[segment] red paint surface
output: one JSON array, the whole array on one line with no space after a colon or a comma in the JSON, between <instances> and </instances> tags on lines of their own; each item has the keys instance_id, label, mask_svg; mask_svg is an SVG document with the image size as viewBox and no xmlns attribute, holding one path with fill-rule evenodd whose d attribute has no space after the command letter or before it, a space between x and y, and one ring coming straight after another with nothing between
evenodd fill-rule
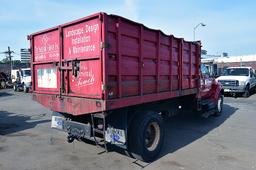
<instances>
[{"instance_id":1,"label":"red paint surface","mask_svg":"<svg viewBox=\"0 0 256 170\"><path fill-rule=\"evenodd\" d=\"M54 61L58 61L60 56L59 49L59 32L56 30L53 31L35 36L34 37L34 47L33 45L34 54L33 58L35 62Z\"/></svg>"},{"instance_id":2,"label":"red paint surface","mask_svg":"<svg viewBox=\"0 0 256 170\"><path fill-rule=\"evenodd\" d=\"M32 50L33 58L32 64L34 81L33 86L37 86L36 67L58 67L58 87L52 91L46 88L42 88L34 87L34 98L41 103L55 111L70 113L77 115L100 111L96 106L96 101L103 101L101 110L112 109L161 100L197 93L200 87L199 77L200 51L200 44L186 41L172 36L164 35L161 31L150 29L142 25L118 16L110 15L103 13L100 13L69 23L59 26L58 28L48 29L47 32L42 31L31 35ZM51 57L58 54L54 51L48 51L42 59L35 50L43 46L42 39L43 35L51 36L50 44L59 42L59 57ZM72 62L79 62L79 70L77 76L74 76L72 70ZM60 94L54 97L56 101L55 105L47 102L51 94ZM65 98L65 102L60 102L61 98ZM102 42L104 48L100 48Z\"/></svg>"},{"instance_id":3,"label":"red paint surface","mask_svg":"<svg viewBox=\"0 0 256 170\"><path fill-rule=\"evenodd\" d=\"M82 61L80 63L80 69L78 75L78 77L73 76L71 70L69 73L69 77L68 81L65 82L69 84L69 93L76 95L81 95L82 97L91 98L100 98L102 97L101 84L102 84L101 79L102 72L101 71L101 65L100 60L96 59L98 60L94 60Z\"/></svg>"},{"instance_id":4,"label":"red paint surface","mask_svg":"<svg viewBox=\"0 0 256 170\"><path fill-rule=\"evenodd\" d=\"M83 22L78 24L68 26L64 28L63 29L63 44L64 58L67 59L83 58L82 59L98 58L100 57L100 53L101 29L101 24L99 18Z\"/></svg>"}]
</instances>

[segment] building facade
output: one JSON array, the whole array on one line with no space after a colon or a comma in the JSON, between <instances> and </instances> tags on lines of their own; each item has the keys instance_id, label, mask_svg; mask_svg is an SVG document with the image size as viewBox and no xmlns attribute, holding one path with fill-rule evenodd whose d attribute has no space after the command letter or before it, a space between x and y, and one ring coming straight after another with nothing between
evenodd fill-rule
<instances>
[{"instance_id":1,"label":"building facade","mask_svg":"<svg viewBox=\"0 0 256 170\"><path fill-rule=\"evenodd\" d=\"M31 52L30 49L22 49L20 50L21 62L24 63L30 63L31 56Z\"/></svg>"}]
</instances>

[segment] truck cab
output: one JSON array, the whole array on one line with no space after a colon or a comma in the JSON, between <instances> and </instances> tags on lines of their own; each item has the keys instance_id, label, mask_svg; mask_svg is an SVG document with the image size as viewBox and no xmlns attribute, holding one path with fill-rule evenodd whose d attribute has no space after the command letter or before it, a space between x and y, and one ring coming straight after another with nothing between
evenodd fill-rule
<instances>
[{"instance_id":1,"label":"truck cab","mask_svg":"<svg viewBox=\"0 0 256 170\"><path fill-rule=\"evenodd\" d=\"M221 83L224 89L225 94L226 93L230 93L234 95L239 94L237 93L242 93L243 97L249 97L250 93L256 86L256 79L255 70L250 67L229 67L223 72L225 73L221 76L217 78L217 81Z\"/></svg>"},{"instance_id":2,"label":"truck cab","mask_svg":"<svg viewBox=\"0 0 256 170\"><path fill-rule=\"evenodd\" d=\"M26 94L28 92L31 86L31 70L30 68L26 68L24 69L12 70L12 80L14 92L15 91L23 90Z\"/></svg>"},{"instance_id":3,"label":"truck cab","mask_svg":"<svg viewBox=\"0 0 256 170\"><path fill-rule=\"evenodd\" d=\"M203 113L202 116L208 117L208 116L213 114L214 115L218 116L221 114L223 107L224 93L224 89L223 89L221 84L215 79L214 75L211 74L205 64L201 64L200 69L201 67L200 89L199 94L202 102L201 105Z\"/></svg>"}]
</instances>

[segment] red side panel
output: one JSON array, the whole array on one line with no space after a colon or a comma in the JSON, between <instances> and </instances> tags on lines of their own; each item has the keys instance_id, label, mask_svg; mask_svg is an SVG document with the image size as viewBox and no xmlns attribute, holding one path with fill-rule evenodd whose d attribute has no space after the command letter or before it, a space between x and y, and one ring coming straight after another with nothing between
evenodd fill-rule
<instances>
[{"instance_id":1,"label":"red side panel","mask_svg":"<svg viewBox=\"0 0 256 170\"><path fill-rule=\"evenodd\" d=\"M55 30L47 33L36 35L34 38L34 54L33 58L34 62L44 62L48 61L52 62L55 61L59 61L60 54L59 45L60 44L59 39L59 31L57 30Z\"/></svg>"},{"instance_id":2,"label":"red side panel","mask_svg":"<svg viewBox=\"0 0 256 170\"><path fill-rule=\"evenodd\" d=\"M182 73L182 89L196 88L198 84L197 85L197 80L196 76L197 74L196 70L198 70L198 66L199 64L197 62L198 57L196 51L196 46L195 45L188 42L183 42L182 49Z\"/></svg>"},{"instance_id":3,"label":"red side panel","mask_svg":"<svg viewBox=\"0 0 256 170\"><path fill-rule=\"evenodd\" d=\"M102 94L101 87L101 77L102 73L101 72L101 64L99 59L96 60L80 61L80 65L79 72L77 77L74 76L70 70L69 74L69 78L67 83L69 83L69 95L80 95L84 97L91 98L101 98Z\"/></svg>"},{"instance_id":4,"label":"red side panel","mask_svg":"<svg viewBox=\"0 0 256 170\"><path fill-rule=\"evenodd\" d=\"M73 59L77 58L86 59L99 58L100 56L100 51L101 31L101 23L99 19L100 18L97 18L92 20L81 22L83 23L75 24L71 25L63 28L64 37L63 39L63 43L64 59Z\"/></svg>"},{"instance_id":5,"label":"red side panel","mask_svg":"<svg viewBox=\"0 0 256 170\"><path fill-rule=\"evenodd\" d=\"M152 101L160 100L165 92L169 92L170 98L179 96L185 94L184 90L191 91L191 95L197 91L189 89L198 89L199 67L199 62L200 56L197 50L201 46L197 43L187 42L180 38L166 35L158 30L150 29L142 25L128 20L118 16L110 15L106 23L107 33L107 42L111 45L107 50L106 58L108 73L107 71L108 88L107 95L108 99L124 99L132 96L136 102L136 95L138 99L137 102L140 103L146 100L146 96L150 95L159 97L151 97ZM177 95L175 96L172 92Z\"/></svg>"},{"instance_id":6,"label":"red side panel","mask_svg":"<svg viewBox=\"0 0 256 170\"><path fill-rule=\"evenodd\" d=\"M37 34L33 38L33 59L34 91L41 93L58 93L64 96L72 96L102 99L102 51L100 47L101 41L101 31L102 27L99 15L89 17L82 20L61 26L57 29L50 30Z\"/></svg>"},{"instance_id":7,"label":"red side panel","mask_svg":"<svg viewBox=\"0 0 256 170\"><path fill-rule=\"evenodd\" d=\"M32 58L32 66L33 91L34 93L33 98L45 106L55 111L69 113L75 115L79 115L104 110L105 104L102 99L103 70L103 51L101 47L103 23L101 20L101 15L100 13L50 29L36 33L30 36L31 40Z\"/></svg>"},{"instance_id":8,"label":"red side panel","mask_svg":"<svg viewBox=\"0 0 256 170\"><path fill-rule=\"evenodd\" d=\"M102 98L102 58L100 46L101 40L101 22L99 18L91 19L65 26L63 29L63 61L67 60L65 66L69 68L65 74L68 78L65 79L66 91L66 95L71 96L80 96L88 98ZM77 64L78 69L77 71L77 75L74 75L74 72L72 70L72 62Z\"/></svg>"},{"instance_id":9,"label":"red side panel","mask_svg":"<svg viewBox=\"0 0 256 170\"><path fill-rule=\"evenodd\" d=\"M32 64L33 76L33 87L34 91L40 92L51 93L59 93L60 82L59 81L59 71L57 65L58 67L60 56L60 44L59 31L55 29L53 31L47 32L43 34L39 34L34 36L32 41L34 46L33 46L32 50L33 54L32 60L33 60Z\"/></svg>"}]
</instances>

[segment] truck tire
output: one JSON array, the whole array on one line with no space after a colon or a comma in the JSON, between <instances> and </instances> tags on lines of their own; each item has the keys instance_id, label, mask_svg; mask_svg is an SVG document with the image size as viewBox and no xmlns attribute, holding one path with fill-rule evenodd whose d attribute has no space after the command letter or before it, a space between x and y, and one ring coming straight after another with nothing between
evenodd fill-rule
<instances>
[{"instance_id":1,"label":"truck tire","mask_svg":"<svg viewBox=\"0 0 256 170\"><path fill-rule=\"evenodd\" d=\"M17 91L17 87L15 83L13 86L13 90L16 92Z\"/></svg>"},{"instance_id":2,"label":"truck tire","mask_svg":"<svg viewBox=\"0 0 256 170\"><path fill-rule=\"evenodd\" d=\"M222 94L220 94L216 105L215 110L214 116L220 116L222 113L223 109L223 105L224 95Z\"/></svg>"},{"instance_id":3,"label":"truck tire","mask_svg":"<svg viewBox=\"0 0 256 170\"><path fill-rule=\"evenodd\" d=\"M4 89L6 88L6 82L5 81L1 81L1 88Z\"/></svg>"},{"instance_id":4,"label":"truck tire","mask_svg":"<svg viewBox=\"0 0 256 170\"><path fill-rule=\"evenodd\" d=\"M244 91L243 96L245 98L248 98L250 95L250 89L248 84L245 89L245 93Z\"/></svg>"},{"instance_id":5,"label":"truck tire","mask_svg":"<svg viewBox=\"0 0 256 170\"><path fill-rule=\"evenodd\" d=\"M157 157L161 150L164 138L164 130L162 118L158 113L153 112L149 112L145 114L142 114L139 118L135 118L132 123L132 125L129 132L129 150L132 156L133 157L140 160L147 162L151 162L152 161Z\"/></svg>"},{"instance_id":6,"label":"truck tire","mask_svg":"<svg viewBox=\"0 0 256 170\"><path fill-rule=\"evenodd\" d=\"M24 93L28 93L28 89L29 90L25 85L23 85L23 89Z\"/></svg>"}]
</instances>

